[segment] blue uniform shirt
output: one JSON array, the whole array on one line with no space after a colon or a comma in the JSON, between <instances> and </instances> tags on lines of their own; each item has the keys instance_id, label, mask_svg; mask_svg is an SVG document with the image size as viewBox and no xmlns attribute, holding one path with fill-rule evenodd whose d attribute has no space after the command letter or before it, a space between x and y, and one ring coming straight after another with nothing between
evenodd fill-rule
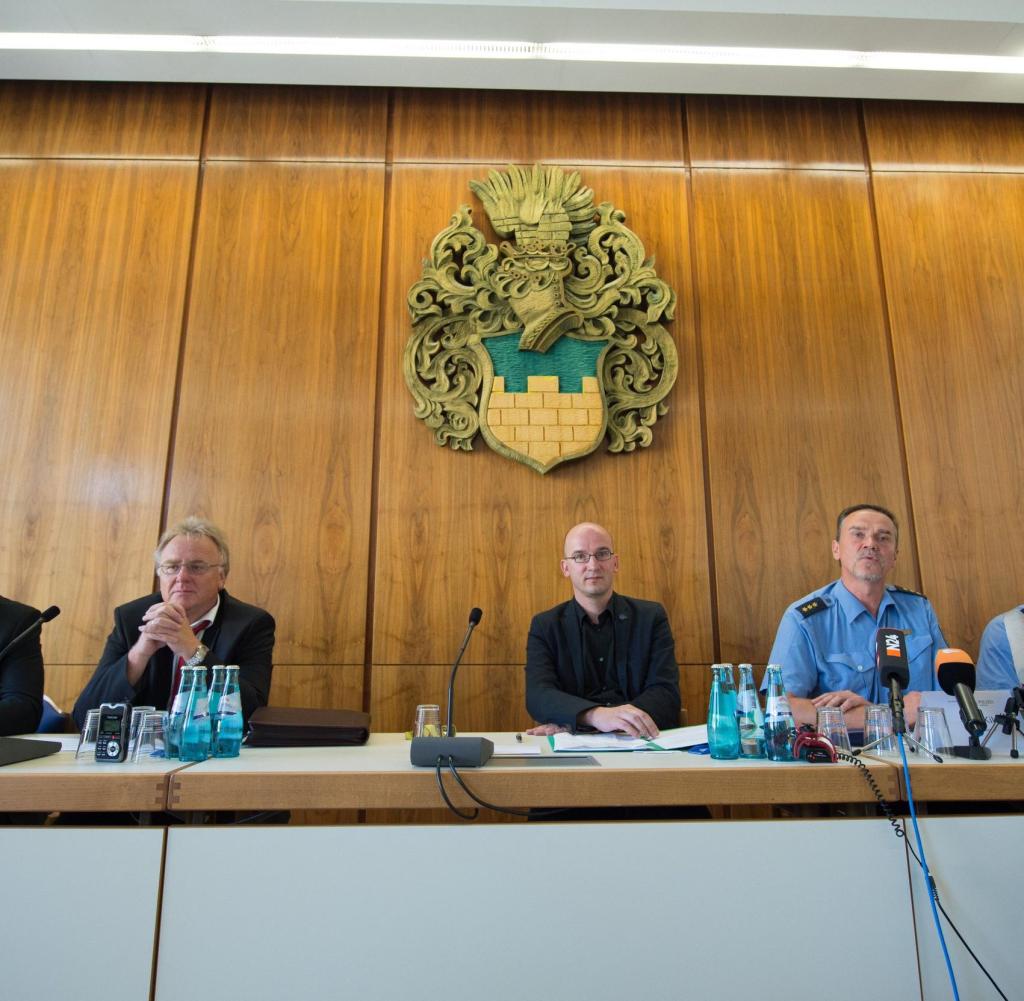
<instances>
[{"instance_id":1,"label":"blue uniform shirt","mask_svg":"<svg viewBox=\"0 0 1024 1001\"><path fill-rule=\"evenodd\" d=\"M781 664L786 691L796 697L811 698L828 691L850 690L872 703L886 702L888 692L882 690L876 668L875 631L884 627L905 630L911 681L906 690L934 690L937 686L934 668L935 652L946 644L930 602L924 596L891 586L887 588L875 618L841 581L837 580L791 605L782 617L768 662Z\"/></svg>"},{"instance_id":2,"label":"blue uniform shirt","mask_svg":"<svg viewBox=\"0 0 1024 1001\"><path fill-rule=\"evenodd\" d=\"M1021 683L1014 665L1005 623L1001 613L990 621L983 632L977 664L977 688L983 690L1001 690L1012 689ZM1018 614L1024 613L1024 604L1016 609Z\"/></svg>"}]
</instances>

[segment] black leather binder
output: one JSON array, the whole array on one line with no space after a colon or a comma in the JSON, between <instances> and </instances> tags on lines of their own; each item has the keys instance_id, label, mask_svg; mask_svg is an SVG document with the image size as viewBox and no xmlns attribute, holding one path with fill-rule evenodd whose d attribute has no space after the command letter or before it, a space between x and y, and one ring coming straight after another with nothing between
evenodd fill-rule
<instances>
[{"instance_id":1,"label":"black leather binder","mask_svg":"<svg viewBox=\"0 0 1024 1001\"><path fill-rule=\"evenodd\" d=\"M366 744L370 731L370 716L360 711L277 707L267 706L256 710L250 718L246 745L252 747L325 746L350 746Z\"/></svg>"}]
</instances>

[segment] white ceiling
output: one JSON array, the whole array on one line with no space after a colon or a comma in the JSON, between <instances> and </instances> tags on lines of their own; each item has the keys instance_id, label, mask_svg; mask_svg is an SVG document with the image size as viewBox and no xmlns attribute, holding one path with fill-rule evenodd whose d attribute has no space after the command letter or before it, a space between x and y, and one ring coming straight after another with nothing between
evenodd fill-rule
<instances>
[{"instance_id":1,"label":"white ceiling","mask_svg":"<svg viewBox=\"0 0 1024 1001\"><path fill-rule=\"evenodd\" d=\"M1024 56L1024 0L859 0L753 0L719 3L667 0L431 0L188 0L178 3L154 0L0 0L0 32L46 32L498 40L526 42L623 42L648 44L776 47ZM1024 73L997 74L730 65L726 66L544 60L505 60L141 52L0 50L0 78L191 81L700 93L729 93L1024 102Z\"/></svg>"}]
</instances>

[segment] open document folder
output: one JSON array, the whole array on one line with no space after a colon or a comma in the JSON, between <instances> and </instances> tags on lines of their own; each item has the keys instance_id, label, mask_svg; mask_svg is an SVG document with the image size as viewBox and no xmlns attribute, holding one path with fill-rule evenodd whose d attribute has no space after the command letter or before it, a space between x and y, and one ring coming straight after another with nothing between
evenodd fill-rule
<instances>
[{"instance_id":1,"label":"open document folder","mask_svg":"<svg viewBox=\"0 0 1024 1001\"><path fill-rule=\"evenodd\" d=\"M607 751L666 751L683 749L707 742L707 729L706 724L663 730L655 740L631 737L625 734L605 733L571 734L562 732L548 738L554 752Z\"/></svg>"}]
</instances>

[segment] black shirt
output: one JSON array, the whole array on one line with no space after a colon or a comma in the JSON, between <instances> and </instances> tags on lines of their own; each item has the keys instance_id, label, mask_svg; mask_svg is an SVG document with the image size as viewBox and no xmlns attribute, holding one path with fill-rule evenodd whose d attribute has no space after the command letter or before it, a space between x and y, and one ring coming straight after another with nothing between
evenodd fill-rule
<instances>
[{"instance_id":1,"label":"black shirt","mask_svg":"<svg viewBox=\"0 0 1024 1001\"><path fill-rule=\"evenodd\" d=\"M597 624L593 623L586 611L574 600L574 604L580 631L581 648L583 656L584 680L583 697L599 705L620 705L629 701L619 689L615 657L615 629L610 605L600 614Z\"/></svg>"}]
</instances>

